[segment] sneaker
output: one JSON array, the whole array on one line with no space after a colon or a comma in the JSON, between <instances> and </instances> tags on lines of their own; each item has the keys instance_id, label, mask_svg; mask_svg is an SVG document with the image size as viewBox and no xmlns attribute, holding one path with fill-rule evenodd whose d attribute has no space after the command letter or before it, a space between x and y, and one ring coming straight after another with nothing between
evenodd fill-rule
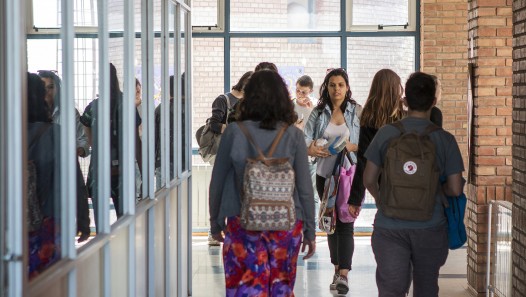
<instances>
[{"instance_id":1,"label":"sneaker","mask_svg":"<svg viewBox=\"0 0 526 297\"><path fill-rule=\"evenodd\" d=\"M338 274L340 273L335 273L333 277L333 281L330 285L330 290L336 290L336 282L338 279L340 275Z\"/></svg>"},{"instance_id":2,"label":"sneaker","mask_svg":"<svg viewBox=\"0 0 526 297\"><path fill-rule=\"evenodd\" d=\"M85 233L81 233L81 234L77 241L79 243L83 242L89 239L90 235L89 233L83 232Z\"/></svg>"},{"instance_id":3,"label":"sneaker","mask_svg":"<svg viewBox=\"0 0 526 297\"><path fill-rule=\"evenodd\" d=\"M209 234L208 237L208 245L211 246L220 246L220 242L214 239L213 238L211 234Z\"/></svg>"},{"instance_id":4,"label":"sneaker","mask_svg":"<svg viewBox=\"0 0 526 297\"><path fill-rule=\"evenodd\" d=\"M348 284L347 277L343 276L339 276L335 283L336 285L336 289L340 295L346 295L349 290Z\"/></svg>"}]
</instances>

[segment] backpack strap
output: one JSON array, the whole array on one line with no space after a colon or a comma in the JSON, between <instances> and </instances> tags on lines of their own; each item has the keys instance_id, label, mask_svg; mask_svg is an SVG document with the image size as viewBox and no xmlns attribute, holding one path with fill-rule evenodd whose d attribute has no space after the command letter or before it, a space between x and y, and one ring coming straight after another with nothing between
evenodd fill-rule
<instances>
[{"instance_id":1,"label":"backpack strap","mask_svg":"<svg viewBox=\"0 0 526 297\"><path fill-rule=\"evenodd\" d=\"M402 123L400 122L402 121L397 121L390 124L391 125L398 129L401 133L402 134L404 134L406 131Z\"/></svg>"},{"instance_id":2,"label":"backpack strap","mask_svg":"<svg viewBox=\"0 0 526 297\"><path fill-rule=\"evenodd\" d=\"M422 134L420 135L424 136L428 135L434 132L442 129L442 128L433 123L430 123L426 128Z\"/></svg>"},{"instance_id":3,"label":"backpack strap","mask_svg":"<svg viewBox=\"0 0 526 297\"><path fill-rule=\"evenodd\" d=\"M247 138L251 144L255 147L257 151L259 156L258 157L259 159L264 160L265 156L257 144L256 144L248 130L242 122L238 122L238 125L243 133ZM268 154L266 158L271 158L277 146L287 127L285 124L278 132L272 143Z\"/></svg>"},{"instance_id":4,"label":"backpack strap","mask_svg":"<svg viewBox=\"0 0 526 297\"><path fill-rule=\"evenodd\" d=\"M425 136L430 134L434 132L443 129L433 123L430 123L421 135L421 136ZM389 124L391 125L398 129L401 133L402 134L406 132L406 131L403 125L400 120Z\"/></svg>"},{"instance_id":5,"label":"backpack strap","mask_svg":"<svg viewBox=\"0 0 526 297\"><path fill-rule=\"evenodd\" d=\"M225 93L225 94L222 95L225 97L227 104L227 111L228 113L228 109L231 108L231 104L229 96Z\"/></svg>"},{"instance_id":6,"label":"backpack strap","mask_svg":"<svg viewBox=\"0 0 526 297\"><path fill-rule=\"evenodd\" d=\"M271 158L277 146L287 127L285 124L278 132L278 133L274 139L271 146L267 156L267 158Z\"/></svg>"},{"instance_id":7,"label":"backpack strap","mask_svg":"<svg viewBox=\"0 0 526 297\"><path fill-rule=\"evenodd\" d=\"M222 95L225 97L227 103L226 116L225 124L228 125L228 118L230 113L231 105L230 99L228 95L226 93Z\"/></svg>"}]
</instances>

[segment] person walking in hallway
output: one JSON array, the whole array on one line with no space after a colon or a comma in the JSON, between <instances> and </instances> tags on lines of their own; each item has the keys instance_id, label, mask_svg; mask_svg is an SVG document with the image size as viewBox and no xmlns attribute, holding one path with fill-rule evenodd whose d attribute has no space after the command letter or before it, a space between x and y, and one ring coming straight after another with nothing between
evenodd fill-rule
<instances>
[{"instance_id":1,"label":"person walking in hallway","mask_svg":"<svg viewBox=\"0 0 526 297\"><path fill-rule=\"evenodd\" d=\"M358 148L360 107L352 97L352 93L350 89L348 75L344 69L339 68L330 70L320 88L320 98L318 104L311 113L305 126L304 133L309 155L316 158L317 167L316 172L316 186L319 197L323 197L326 181L332 174L339 155L344 148L349 152L353 162L357 163L355 153ZM334 265L334 275L330 287L331 291L337 289L339 294L346 294L349 290L347 276L352 267L352 258L354 250L354 222L342 222L341 218L337 217L335 230L333 234L328 235L328 242L332 264ZM320 141L330 144L337 142L341 138L345 147L336 147L320 145ZM335 202L327 207L330 211L334 210Z\"/></svg>"},{"instance_id":2,"label":"person walking in hallway","mask_svg":"<svg viewBox=\"0 0 526 297\"><path fill-rule=\"evenodd\" d=\"M245 88L245 95L240 106L240 119L226 127L222 137L213 169L209 192L209 204L211 232L214 239L224 243L222 252L225 272L226 296L294 296L293 290L296 278L297 260L300 250L308 252L302 259L309 259L315 252L315 232L313 191L308 167L307 152L302 132L294 125L296 118L285 82L276 71L262 70L253 74ZM295 173L293 198L296 220L291 230L280 231L272 230L252 231L243 228L240 217L246 160L257 156L256 145L266 154L279 132L283 134L274 148L272 159L287 158ZM245 132L252 136L253 144L248 139ZM242 133L241 124L247 130Z\"/></svg>"},{"instance_id":3,"label":"person walking in hallway","mask_svg":"<svg viewBox=\"0 0 526 297\"><path fill-rule=\"evenodd\" d=\"M382 127L378 131L365 152L367 162L363 177L364 185L374 198L379 209L376 214L371 242L377 265L376 281L380 297L405 297L413 280L413 297L437 297L439 292L438 279L440 267L445 263L448 253L447 221L445 216L441 197L442 193L448 196L460 196L463 187L462 176L464 169L462 157L457 143L453 135L430 122L431 109L436 102L435 92L436 84L430 75L420 72L412 73L406 83L404 104L408 107L408 116L400 121ZM392 160L394 145L410 145L403 131L413 131L420 133L421 145L433 144L432 148L420 146L423 155L430 156L430 163L436 166L417 165L414 161L399 162L401 170L392 171ZM398 188L400 180L413 179L423 175L423 179L431 180L428 188ZM447 180L443 185L438 184L438 176L446 176ZM433 187L434 181L432 175L436 175L437 180ZM396 204L392 203L394 198L398 199ZM379 184L380 173L382 180Z\"/></svg>"}]
</instances>

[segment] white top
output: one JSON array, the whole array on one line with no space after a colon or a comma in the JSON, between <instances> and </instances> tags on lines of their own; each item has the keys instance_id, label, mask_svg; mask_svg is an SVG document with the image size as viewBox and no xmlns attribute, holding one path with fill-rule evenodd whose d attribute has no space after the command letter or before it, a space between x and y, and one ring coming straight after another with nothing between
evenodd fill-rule
<instances>
[{"instance_id":1,"label":"white top","mask_svg":"<svg viewBox=\"0 0 526 297\"><path fill-rule=\"evenodd\" d=\"M337 137L343 138L345 139L349 139L350 134L346 124L336 125L331 122L330 121L323 134L323 139L328 140L324 147L327 147L335 141ZM334 167L337 158L337 154L324 158L319 158L318 160L316 174L326 178L330 176Z\"/></svg>"}]
</instances>

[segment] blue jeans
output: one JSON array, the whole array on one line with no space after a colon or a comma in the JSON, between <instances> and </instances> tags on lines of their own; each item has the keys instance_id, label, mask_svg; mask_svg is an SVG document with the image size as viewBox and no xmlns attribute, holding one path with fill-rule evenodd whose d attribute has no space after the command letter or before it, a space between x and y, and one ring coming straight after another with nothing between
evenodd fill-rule
<instances>
[{"instance_id":1,"label":"blue jeans","mask_svg":"<svg viewBox=\"0 0 526 297\"><path fill-rule=\"evenodd\" d=\"M390 229L374 227L371 243L377 264L376 277L377 286L379 291L379 297L404 297L409 289L412 277L413 283L413 297L438 297L439 288L438 281L440 267L444 265L448 255L448 244L447 231L445 226L423 229Z\"/></svg>"},{"instance_id":2,"label":"blue jeans","mask_svg":"<svg viewBox=\"0 0 526 297\"><path fill-rule=\"evenodd\" d=\"M320 199L316 186L316 174L317 164L309 161L309 170L310 172L314 195L315 209L315 216L316 228L318 228L318 223L317 225L320 205Z\"/></svg>"}]
</instances>

